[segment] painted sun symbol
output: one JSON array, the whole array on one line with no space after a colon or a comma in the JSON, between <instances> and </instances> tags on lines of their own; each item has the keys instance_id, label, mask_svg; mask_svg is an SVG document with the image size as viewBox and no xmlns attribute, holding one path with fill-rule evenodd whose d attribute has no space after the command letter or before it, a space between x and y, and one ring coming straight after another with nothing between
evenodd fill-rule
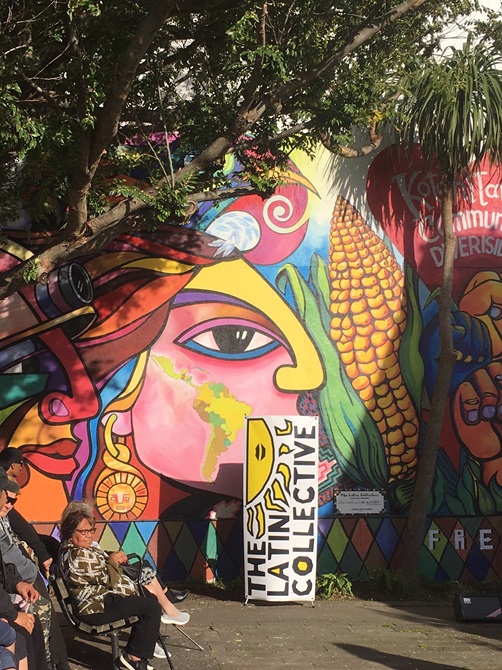
<instances>
[{"instance_id":1,"label":"painted sun symbol","mask_svg":"<svg viewBox=\"0 0 502 670\"><path fill-rule=\"evenodd\" d=\"M99 511L105 520L109 521L126 520L134 519L141 515L146 506L148 497L148 492L144 481L135 474L128 472L114 472L103 479L99 484L96 493L96 503Z\"/></svg>"},{"instance_id":2,"label":"painted sun symbol","mask_svg":"<svg viewBox=\"0 0 502 670\"><path fill-rule=\"evenodd\" d=\"M247 497L246 504L248 532L259 540L265 534L266 524L266 510L273 511L285 512L291 477L290 469L286 463L277 463L274 451L273 439L267 424L261 419L256 418L248 420L248 442L250 446L247 451L246 474L246 487ZM279 457L289 453L289 446L282 444L278 452Z\"/></svg>"}]
</instances>

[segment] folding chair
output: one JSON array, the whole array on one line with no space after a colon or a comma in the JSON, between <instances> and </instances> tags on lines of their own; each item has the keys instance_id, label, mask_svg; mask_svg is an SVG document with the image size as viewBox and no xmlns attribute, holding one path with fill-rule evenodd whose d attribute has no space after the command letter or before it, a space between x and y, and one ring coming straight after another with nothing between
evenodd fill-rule
<instances>
[{"instance_id":1,"label":"folding chair","mask_svg":"<svg viewBox=\"0 0 502 670\"><path fill-rule=\"evenodd\" d=\"M63 579L59 576L52 575L50 582L53 588L57 600L63 614L70 624L79 632L89 636L106 636L110 637L112 650L112 666L113 670L117 670L120 664L119 661L120 652L119 643L119 635L120 631L131 626L134 623L138 621L138 617L134 616L104 624L96 625L91 625L80 620L76 614L69 594ZM173 670L169 657L168 658L172 670Z\"/></svg>"}]
</instances>

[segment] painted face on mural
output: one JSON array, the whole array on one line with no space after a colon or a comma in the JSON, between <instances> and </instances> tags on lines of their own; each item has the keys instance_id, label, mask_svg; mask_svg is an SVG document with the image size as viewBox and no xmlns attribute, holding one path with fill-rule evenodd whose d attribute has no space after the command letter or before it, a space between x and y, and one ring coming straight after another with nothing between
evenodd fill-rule
<instances>
[{"instance_id":1,"label":"painted face on mural","mask_svg":"<svg viewBox=\"0 0 502 670\"><path fill-rule=\"evenodd\" d=\"M180 483L241 498L245 416L297 414L298 393L316 388L323 383L324 374L320 358L307 332L280 293L252 265L280 261L300 244L306 229L308 195L302 191L291 195L290 209L282 211L276 204L257 199L252 208L257 235L246 243L253 258L244 260L238 239L227 240L195 230L170 227L154 232L121 236L104 255L82 261L94 289L91 324L72 341L54 325L40 349L48 361L41 401L30 404L10 439L13 445L23 448L31 444L36 433L38 442L29 455L30 491L35 491L37 481L43 482L45 473L59 474L75 498L87 495L95 499L100 514L107 519L139 518L149 504L148 513L170 508L173 488L157 486L154 482L158 474ZM66 502L67 491L62 486L48 513L54 519ZM232 212L232 234L242 211ZM71 376L59 375L59 365L71 368ZM270 240L269 225L273 227L278 239ZM272 210L280 219L272 222Z\"/></svg>"},{"instance_id":2,"label":"painted face on mural","mask_svg":"<svg viewBox=\"0 0 502 670\"><path fill-rule=\"evenodd\" d=\"M141 391L130 413L120 416L113 429L115 433L133 433L138 456L150 469L190 485L240 497L242 493L242 464L244 456L244 420L246 416L269 414L288 415L297 413L298 392L305 388L312 388L322 383L323 373L317 354L306 333L290 309L273 288L246 262L239 260L204 268L176 298L164 328L150 350Z\"/></svg>"}]
</instances>

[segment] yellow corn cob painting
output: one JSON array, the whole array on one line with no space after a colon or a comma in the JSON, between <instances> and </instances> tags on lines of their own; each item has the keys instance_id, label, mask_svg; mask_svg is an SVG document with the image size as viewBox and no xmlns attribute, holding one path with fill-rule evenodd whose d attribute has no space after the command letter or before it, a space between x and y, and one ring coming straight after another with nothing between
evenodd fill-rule
<instances>
[{"instance_id":1,"label":"yellow corn cob painting","mask_svg":"<svg viewBox=\"0 0 502 670\"><path fill-rule=\"evenodd\" d=\"M331 222L329 259L331 292L330 296L331 322L330 335L337 348L351 383L374 420L382 436L389 472L389 481L414 479L417 462L417 448L419 436L419 424L415 408L404 383L399 364L399 350L402 334L406 326L406 295L404 291L404 276L397 262L383 242L367 225L359 213L343 197L338 197Z\"/></svg>"}]
</instances>

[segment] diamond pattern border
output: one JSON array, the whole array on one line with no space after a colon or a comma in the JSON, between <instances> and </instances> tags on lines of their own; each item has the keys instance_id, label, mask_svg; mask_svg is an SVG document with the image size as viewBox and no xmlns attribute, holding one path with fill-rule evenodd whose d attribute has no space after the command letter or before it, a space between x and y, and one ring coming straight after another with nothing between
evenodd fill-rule
<instances>
[{"instance_id":1,"label":"diamond pattern border","mask_svg":"<svg viewBox=\"0 0 502 670\"><path fill-rule=\"evenodd\" d=\"M243 575L243 553L242 524L239 519L218 520L150 521L99 523L97 537L104 549L115 550L121 546L127 553L136 553L157 563L162 577L167 580L180 581L191 579L210 581L216 579L231 580ZM447 580L478 581L502 579L502 516L487 517L440 517L429 519L422 548L421 562L422 574L430 579ZM399 568L402 552L402 535L405 523L405 517L337 517L319 519L318 540L318 573L345 571L351 579L364 578L375 568ZM57 527L53 524L35 524L39 532L58 537Z\"/></svg>"}]
</instances>

